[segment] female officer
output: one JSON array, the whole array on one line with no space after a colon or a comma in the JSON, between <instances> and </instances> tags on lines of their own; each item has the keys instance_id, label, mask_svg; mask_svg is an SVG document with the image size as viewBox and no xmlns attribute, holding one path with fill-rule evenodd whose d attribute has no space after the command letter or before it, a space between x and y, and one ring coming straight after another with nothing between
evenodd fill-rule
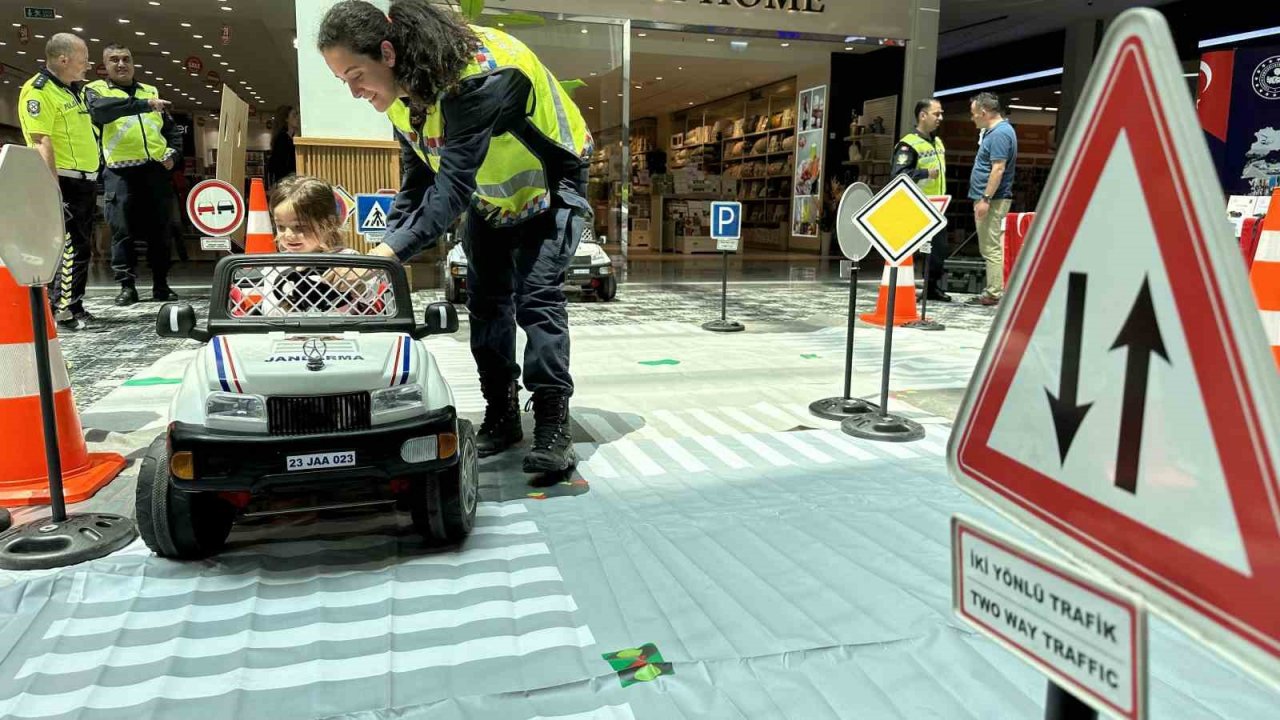
<instances>
[{"instance_id":1,"label":"female officer","mask_svg":"<svg viewBox=\"0 0 1280 720\"><path fill-rule=\"evenodd\" d=\"M585 200L591 137L578 108L537 56L518 40L498 30L467 25L459 14L423 0L394 0L387 15L368 2L348 0L329 9L320 28L318 46L329 68L347 85L353 97L366 100L391 120L401 143L403 182L392 208L384 241L372 252L404 261L433 245L455 219L465 212L461 234L468 257L468 307L471 317L471 344L487 405L477 442L481 455L495 455L523 439L516 382L522 370L515 360L515 324L525 330L524 385L532 392L535 423L533 448L523 463L526 472L560 472L576 465L570 437L568 400L572 393L568 317L562 283L581 234L590 224L590 206Z\"/></svg>"}]
</instances>

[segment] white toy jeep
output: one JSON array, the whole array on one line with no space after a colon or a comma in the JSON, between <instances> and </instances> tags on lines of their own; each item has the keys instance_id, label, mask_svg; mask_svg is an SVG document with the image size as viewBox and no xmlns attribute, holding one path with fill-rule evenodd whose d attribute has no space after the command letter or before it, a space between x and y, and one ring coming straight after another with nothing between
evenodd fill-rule
<instances>
[{"instance_id":1,"label":"white toy jeep","mask_svg":"<svg viewBox=\"0 0 1280 720\"><path fill-rule=\"evenodd\" d=\"M171 406L168 430L147 449L137 484L136 518L146 544L161 556L201 559L221 550L236 519L391 503L411 512L415 528L431 542L454 543L466 536L474 525L479 489L475 435L469 421L457 419L452 393L421 339L433 334L456 332L459 322L452 304L436 303L426 308L424 325L415 322L406 275L399 264L383 258L338 254L226 256L216 266L207 327L199 328L191 305L171 302L160 309L156 326L160 335L207 341L186 371Z\"/></svg>"}]
</instances>

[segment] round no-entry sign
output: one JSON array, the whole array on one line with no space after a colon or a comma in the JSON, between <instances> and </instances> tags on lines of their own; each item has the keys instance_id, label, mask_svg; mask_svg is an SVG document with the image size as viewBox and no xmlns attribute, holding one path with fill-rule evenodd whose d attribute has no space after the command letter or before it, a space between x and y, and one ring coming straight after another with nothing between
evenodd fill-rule
<instances>
[{"instance_id":1,"label":"round no-entry sign","mask_svg":"<svg viewBox=\"0 0 1280 720\"><path fill-rule=\"evenodd\" d=\"M235 231L245 220L245 208L242 196L232 185L222 180L210 179L198 183L189 193L186 206L188 217L199 232L212 236L225 236Z\"/></svg>"}]
</instances>

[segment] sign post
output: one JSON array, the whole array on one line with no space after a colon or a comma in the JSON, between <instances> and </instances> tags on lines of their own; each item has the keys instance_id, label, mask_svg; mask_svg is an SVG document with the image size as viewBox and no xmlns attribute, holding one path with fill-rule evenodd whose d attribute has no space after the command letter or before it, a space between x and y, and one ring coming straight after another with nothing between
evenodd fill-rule
<instances>
[{"instance_id":1,"label":"sign post","mask_svg":"<svg viewBox=\"0 0 1280 720\"><path fill-rule=\"evenodd\" d=\"M928 331L940 331L945 330L945 325L927 319L927 309L930 269L932 261L932 238L921 245L919 252L925 256L922 268L924 281L924 291L921 296L920 320L905 323L903 327ZM937 207L939 213L945 216L951 200L951 195L943 196L929 196L929 200ZM946 259L941 259L937 262L944 262Z\"/></svg>"},{"instance_id":2,"label":"sign post","mask_svg":"<svg viewBox=\"0 0 1280 720\"><path fill-rule=\"evenodd\" d=\"M28 286L32 320L34 352L52 516L7 531L0 546L0 568L18 570L60 567L102 557L129 544L137 537L137 528L129 518L104 514L69 515L66 510L50 347L45 286L52 281L59 265L65 233L61 193L57 183L37 150L10 144L0 150L0 195L9 201L0 211L0 227L7 228L0 250L0 260L18 284Z\"/></svg>"},{"instance_id":3,"label":"sign post","mask_svg":"<svg viewBox=\"0 0 1280 720\"><path fill-rule=\"evenodd\" d=\"M1280 383L1229 223L1222 222L1222 192L1181 74L1168 24L1155 10L1126 10L1111 24L1100 49L1061 150L956 423L948 451L950 471L958 485L1071 556L1138 594L1148 606L1265 683L1280 687L1280 613L1272 599L1280 596Z\"/></svg>"},{"instance_id":4,"label":"sign post","mask_svg":"<svg viewBox=\"0 0 1280 720\"><path fill-rule=\"evenodd\" d=\"M926 433L921 425L903 417L890 414L887 409L893 338L895 302L899 267L930 237L945 227L947 221L907 175L897 175L868 204L855 214L854 221L889 265L889 283L879 412L856 415L843 421L841 430L852 436L881 441L904 442L922 439Z\"/></svg>"},{"instance_id":5,"label":"sign post","mask_svg":"<svg viewBox=\"0 0 1280 720\"><path fill-rule=\"evenodd\" d=\"M871 251L872 244L853 219L854 215L870 202L875 195L866 184L858 182L849 186L843 195L837 211L835 230L840 248L851 264L843 395L815 401L808 406L813 415L826 419L841 421L851 416L874 412L879 408L867 400L852 397L853 354L859 262Z\"/></svg>"},{"instance_id":6,"label":"sign post","mask_svg":"<svg viewBox=\"0 0 1280 720\"><path fill-rule=\"evenodd\" d=\"M742 206L740 202L717 201L711 203L711 235L717 242L717 249L721 252L723 260L722 281L721 316L719 320L710 321L702 325L703 329L714 332L739 332L746 329L740 322L727 320L727 292L728 256L730 252L737 252L740 243L742 220Z\"/></svg>"}]
</instances>

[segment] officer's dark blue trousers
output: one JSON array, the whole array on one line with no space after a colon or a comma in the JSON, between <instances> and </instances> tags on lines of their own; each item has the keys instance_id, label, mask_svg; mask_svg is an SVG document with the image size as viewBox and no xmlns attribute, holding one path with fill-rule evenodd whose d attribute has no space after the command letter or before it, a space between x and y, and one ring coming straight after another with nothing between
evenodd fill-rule
<instances>
[{"instance_id":1,"label":"officer's dark blue trousers","mask_svg":"<svg viewBox=\"0 0 1280 720\"><path fill-rule=\"evenodd\" d=\"M495 228L469 211L462 227L463 243L469 260L467 274L472 352L484 383L504 384L521 377L521 367L515 359L517 325L525 331L527 340L523 361L523 387L532 392L557 391L572 395L573 381L570 372L570 340L566 300L562 287L569 266L584 230L589 227L590 208L583 200L580 207L554 207L514 227Z\"/></svg>"},{"instance_id":2,"label":"officer's dark blue trousers","mask_svg":"<svg viewBox=\"0 0 1280 720\"><path fill-rule=\"evenodd\" d=\"M153 289L167 288L167 274L170 266L169 225L171 206L172 186L169 174L160 163L149 162L135 167L107 169L104 174L105 212L112 231L111 265L118 283L131 285L135 283L137 267L136 243L145 244L148 264L151 268Z\"/></svg>"},{"instance_id":3,"label":"officer's dark blue trousers","mask_svg":"<svg viewBox=\"0 0 1280 720\"><path fill-rule=\"evenodd\" d=\"M63 255L57 275L50 287L50 302L58 319L67 319L72 315L83 312L83 298L86 290L96 206L96 181L59 176L58 180L65 209L65 226L67 235Z\"/></svg>"}]
</instances>

